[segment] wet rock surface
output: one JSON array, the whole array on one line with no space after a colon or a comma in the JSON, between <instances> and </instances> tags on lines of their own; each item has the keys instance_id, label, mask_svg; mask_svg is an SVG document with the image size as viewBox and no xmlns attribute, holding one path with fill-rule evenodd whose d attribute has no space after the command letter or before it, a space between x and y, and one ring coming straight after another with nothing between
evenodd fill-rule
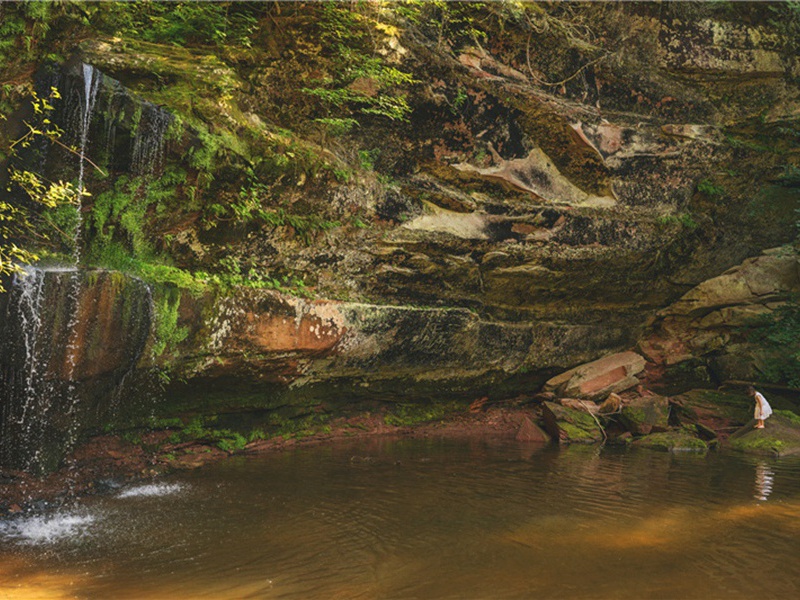
<instances>
[{"instance_id":1,"label":"wet rock surface","mask_svg":"<svg viewBox=\"0 0 800 600\"><path fill-rule=\"evenodd\" d=\"M776 411L771 417L765 420L765 425L764 429L754 428L755 421L750 422L730 436L729 442L731 447L735 450L751 454L780 457L800 454L800 415L787 411Z\"/></svg>"}]
</instances>

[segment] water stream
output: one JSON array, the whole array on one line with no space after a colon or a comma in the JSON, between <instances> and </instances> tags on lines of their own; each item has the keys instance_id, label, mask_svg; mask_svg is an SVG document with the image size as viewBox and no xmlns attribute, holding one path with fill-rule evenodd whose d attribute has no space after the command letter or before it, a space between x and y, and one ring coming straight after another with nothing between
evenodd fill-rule
<instances>
[{"instance_id":1,"label":"water stream","mask_svg":"<svg viewBox=\"0 0 800 600\"><path fill-rule=\"evenodd\" d=\"M86 500L73 508L0 522L0 587L8 598L226 599L231 598L419 598L790 598L800 593L800 483L800 461L777 461L713 453L706 456L600 450L586 447L548 448L494 440L373 440L365 442L298 449L263 457L237 458L160 482L122 487L110 495Z\"/></svg>"}]
</instances>

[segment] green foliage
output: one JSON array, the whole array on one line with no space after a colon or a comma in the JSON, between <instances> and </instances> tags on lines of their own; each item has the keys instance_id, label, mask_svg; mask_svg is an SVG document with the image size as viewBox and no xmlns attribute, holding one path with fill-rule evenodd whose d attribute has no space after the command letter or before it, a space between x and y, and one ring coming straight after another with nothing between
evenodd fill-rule
<instances>
[{"instance_id":1,"label":"green foliage","mask_svg":"<svg viewBox=\"0 0 800 600\"><path fill-rule=\"evenodd\" d=\"M231 453L243 450L248 442L247 438L238 433L224 430L214 432L219 438L216 444L218 448L226 452Z\"/></svg>"},{"instance_id":2,"label":"green foliage","mask_svg":"<svg viewBox=\"0 0 800 600\"><path fill-rule=\"evenodd\" d=\"M799 415L792 411L786 410L775 410L774 414L782 417L788 420L792 425L800 426L800 415Z\"/></svg>"},{"instance_id":3,"label":"green foliage","mask_svg":"<svg viewBox=\"0 0 800 600\"><path fill-rule=\"evenodd\" d=\"M730 444L733 449L745 452L752 452L758 454L779 454L786 446L786 442L774 438L766 434L759 437L747 436L731 440ZM760 430L763 432L767 430Z\"/></svg>"},{"instance_id":4,"label":"green foliage","mask_svg":"<svg viewBox=\"0 0 800 600\"><path fill-rule=\"evenodd\" d=\"M158 2L137 1L133 2L108 3L112 6L98 6L93 14L93 21L101 31L150 42L184 45L217 45L228 44L247 47L252 46L252 37L256 29L259 15L263 9L256 3L212 2Z\"/></svg>"},{"instance_id":5,"label":"green foliage","mask_svg":"<svg viewBox=\"0 0 800 600\"><path fill-rule=\"evenodd\" d=\"M352 118L317 118L313 121L325 127L327 133L332 136L337 137L346 134L359 124L357 120Z\"/></svg>"},{"instance_id":6,"label":"green foliage","mask_svg":"<svg viewBox=\"0 0 800 600\"><path fill-rule=\"evenodd\" d=\"M689 230L693 230L697 228L698 224L690 213L686 212L687 213L681 213L674 215L662 215L656 218L656 224L667 227L677 225L685 228Z\"/></svg>"},{"instance_id":7,"label":"green foliage","mask_svg":"<svg viewBox=\"0 0 800 600\"><path fill-rule=\"evenodd\" d=\"M8 173L7 199L0 199L0 276L23 271L21 265L36 262L40 256L24 246L35 238L39 244L47 241L49 230L55 230L71 241L74 235L57 227L57 223L68 228L71 223L65 222L64 209L55 214L49 211L73 204L79 204L82 194L71 183L46 181L39 175L30 171L9 166ZM31 102L35 118L30 122L24 121L27 131L19 138L10 142L3 154L12 156L20 149L29 147L36 139L44 138L56 144L63 132L51 122L49 116L54 108L53 102L61 98L58 91L53 87L48 97L41 98L34 93ZM21 202L15 202L13 194L27 199L27 205ZM0 121L6 120L6 116L0 113ZM77 224L77 214L72 222ZM74 214L74 209L66 208ZM0 292L4 291L0 284ZM42 227L43 223L49 227Z\"/></svg>"},{"instance_id":8,"label":"green foliage","mask_svg":"<svg viewBox=\"0 0 800 600\"><path fill-rule=\"evenodd\" d=\"M333 76L315 82L314 87L305 87L301 91L319 100L322 108L328 113L335 112L319 119L318 122L338 123L340 132L345 132L342 126L347 125L349 131L354 120L348 113L352 112L383 117L395 121L407 121L411 111L404 89L415 82L410 74L388 64L376 51L379 45L397 32L395 27L382 21L380 17L380 11L372 10L367 4L349 4L325 1L319 9L320 15L319 24L321 40L330 54Z\"/></svg>"},{"instance_id":9,"label":"green foliage","mask_svg":"<svg viewBox=\"0 0 800 600\"><path fill-rule=\"evenodd\" d=\"M792 165L784 165L784 171L777 181L781 186L793 188L800 187L800 167Z\"/></svg>"},{"instance_id":10,"label":"green foliage","mask_svg":"<svg viewBox=\"0 0 800 600\"><path fill-rule=\"evenodd\" d=\"M463 88L459 87L457 91L456 95L453 99L450 105L452 114L456 114L462 109L465 104L468 97L466 92Z\"/></svg>"},{"instance_id":11,"label":"green foliage","mask_svg":"<svg viewBox=\"0 0 800 600\"><path fill-rule=\"evenodd\" d=\"M362 149L358 151L359 160L361 168L368 171L374 170L376 161L380 154L380 148L375 148L370 150Z\"/></svg>"},{"instance_id":12,"label":"green foliage","mask_svg":"<svg viewBox=\"0 0 800 600\"><path fill-rule=\"evenodd\" d=\"M92 260L105 263L109 262L108 255L119 251L112 246L121 245L129 249L131 258L142 261L151 261L156 257L152 245L152 232L148 231L148 212L152 211L158 214L166 214L177 195L177 190L186 180L186 173L181 169L167 169L159 178L152 180L141 177L129 178L125 176L119 177L112 188L99 195L93 205L89 220L95 234L93 238L89 254Z\"/></svg>"},{"instance_id":13,"label":"green foliage","mask_svg":"<svg viewBox=\"0 0 800 600\"><path fill-rule=\"evenodd\" d=\"M179 290L173 287L164 287L155 300L155 341L152 351L154 357L160 356L168 349L174 350L179 343L185 340L189 332L188 327L178 327L180 301L181 297Z\"/></svg>"},{"instance_id":14,"label":"green foliage","mask_svg":"<svg viewBox=\"0 0 800 600\"><path fill-rule=\"evenodd\" d=\"M710 197L715 198L721 197L726 195L726 192L724 188L715 184L709 179L703 179L697 184L697 188L698 192L702 193Z\"/></svg>"}]
</instances>

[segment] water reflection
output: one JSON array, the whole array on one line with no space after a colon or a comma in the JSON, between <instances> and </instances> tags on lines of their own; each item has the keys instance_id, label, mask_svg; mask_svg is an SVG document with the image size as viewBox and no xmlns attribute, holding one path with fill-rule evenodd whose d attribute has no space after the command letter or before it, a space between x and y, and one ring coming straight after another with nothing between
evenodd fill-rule
<instances>
[{"instance_id":1,"label":"water reflection","mask_svg":"<svg viewBox=\"0 0 800 600\"><path fill-rule=\"evenodd\" d=\"M766 501L771 493L773 488L775 474L764 461L759 461L756 465L756 469L755 490L756 488L755 499L762 501Z\"/></svg>"},{"instance_id":2,"label":"water reflection","mask_svg":"<svg viewBox=\"0 0 800 600\"><path fill-rule=\"evenodd\" d=\"M29 591L70 582L69 596L86 599L317 598L431 598L703 598L800 597L800 566L791 561L761 561L762 555L800 556L800 462L777 462L711 453L703 457L578 447L560 449L491 440L378 440L346 445L300 449L266 457L238 458L123 494L85 500L88 512L96 517L90 539L52 539L50 555L12 538L0 539L0 599L7 583ZM748 575L754 568L764 575L755 583ZM4 562L15 567L3 572Z\"/></svg>"}]
</instances>

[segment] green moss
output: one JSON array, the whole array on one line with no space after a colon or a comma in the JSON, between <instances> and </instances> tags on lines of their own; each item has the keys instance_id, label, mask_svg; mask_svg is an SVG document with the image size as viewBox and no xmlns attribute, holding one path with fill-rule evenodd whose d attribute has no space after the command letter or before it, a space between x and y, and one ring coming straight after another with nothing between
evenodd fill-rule
<instances>
[{"instance_id":1,"label":"green moss","mask_svg":"<svg viewBox=\"0 0 800 600\"><path fill-rule=\"evenodd\" d=\"M177 288L164 286L154 299L155 311L155 342L152 349L153 356L158 357L168 350L175 351L177 345L187 338L189 331L187 327L178 326L181 297L180 292Z\"/></svg>"},{"instance_id":2,"label":"green moss","mask_svg":"<svg viewBox=\"0 0 800 600\"><path fill-rule=\"evenodd\" d=\"M601 435L596 423L592 421L591 425L585 426L577 425L564 421L560 421L559 426L566 434L570 442L595 442L599 440Z\"/></svg>"},{"instance_id":3,"label":"green moss","mask_svg":"<svg viewBox=\"0 0 800 600\"><path fill-rule=\"evenodd\" d=\"M784 418L789 421L793 425L800 426L800 415L799 415L792 411L786 410L775 410L774 415L780 416Z\"/></svg>"},{"instance_id":4,"label":"green moss","mask_svg":"<svg viewBox=\"0 0 800 600\"><path fill-rule=\"evenodd\" d=\"M786 447L786 443L769 435L753 436L752 435L732 440L730 444L733 449L744 452L759 454L780 454Z\"/></svg>"},{"instance_id":5,"label":"green moss","mask_svg":"<svg viewBox=\"0 0 800 600\"><path fill-rule=\"evenodd\" d=\"M389 411L384 417L384 422L388 425L399 427L407 427L429 422L441 420L448 416L465 410L465 404L458 402L451 402L449 403L423 404L400 404Z\"/></svg>"}]
</instances>

